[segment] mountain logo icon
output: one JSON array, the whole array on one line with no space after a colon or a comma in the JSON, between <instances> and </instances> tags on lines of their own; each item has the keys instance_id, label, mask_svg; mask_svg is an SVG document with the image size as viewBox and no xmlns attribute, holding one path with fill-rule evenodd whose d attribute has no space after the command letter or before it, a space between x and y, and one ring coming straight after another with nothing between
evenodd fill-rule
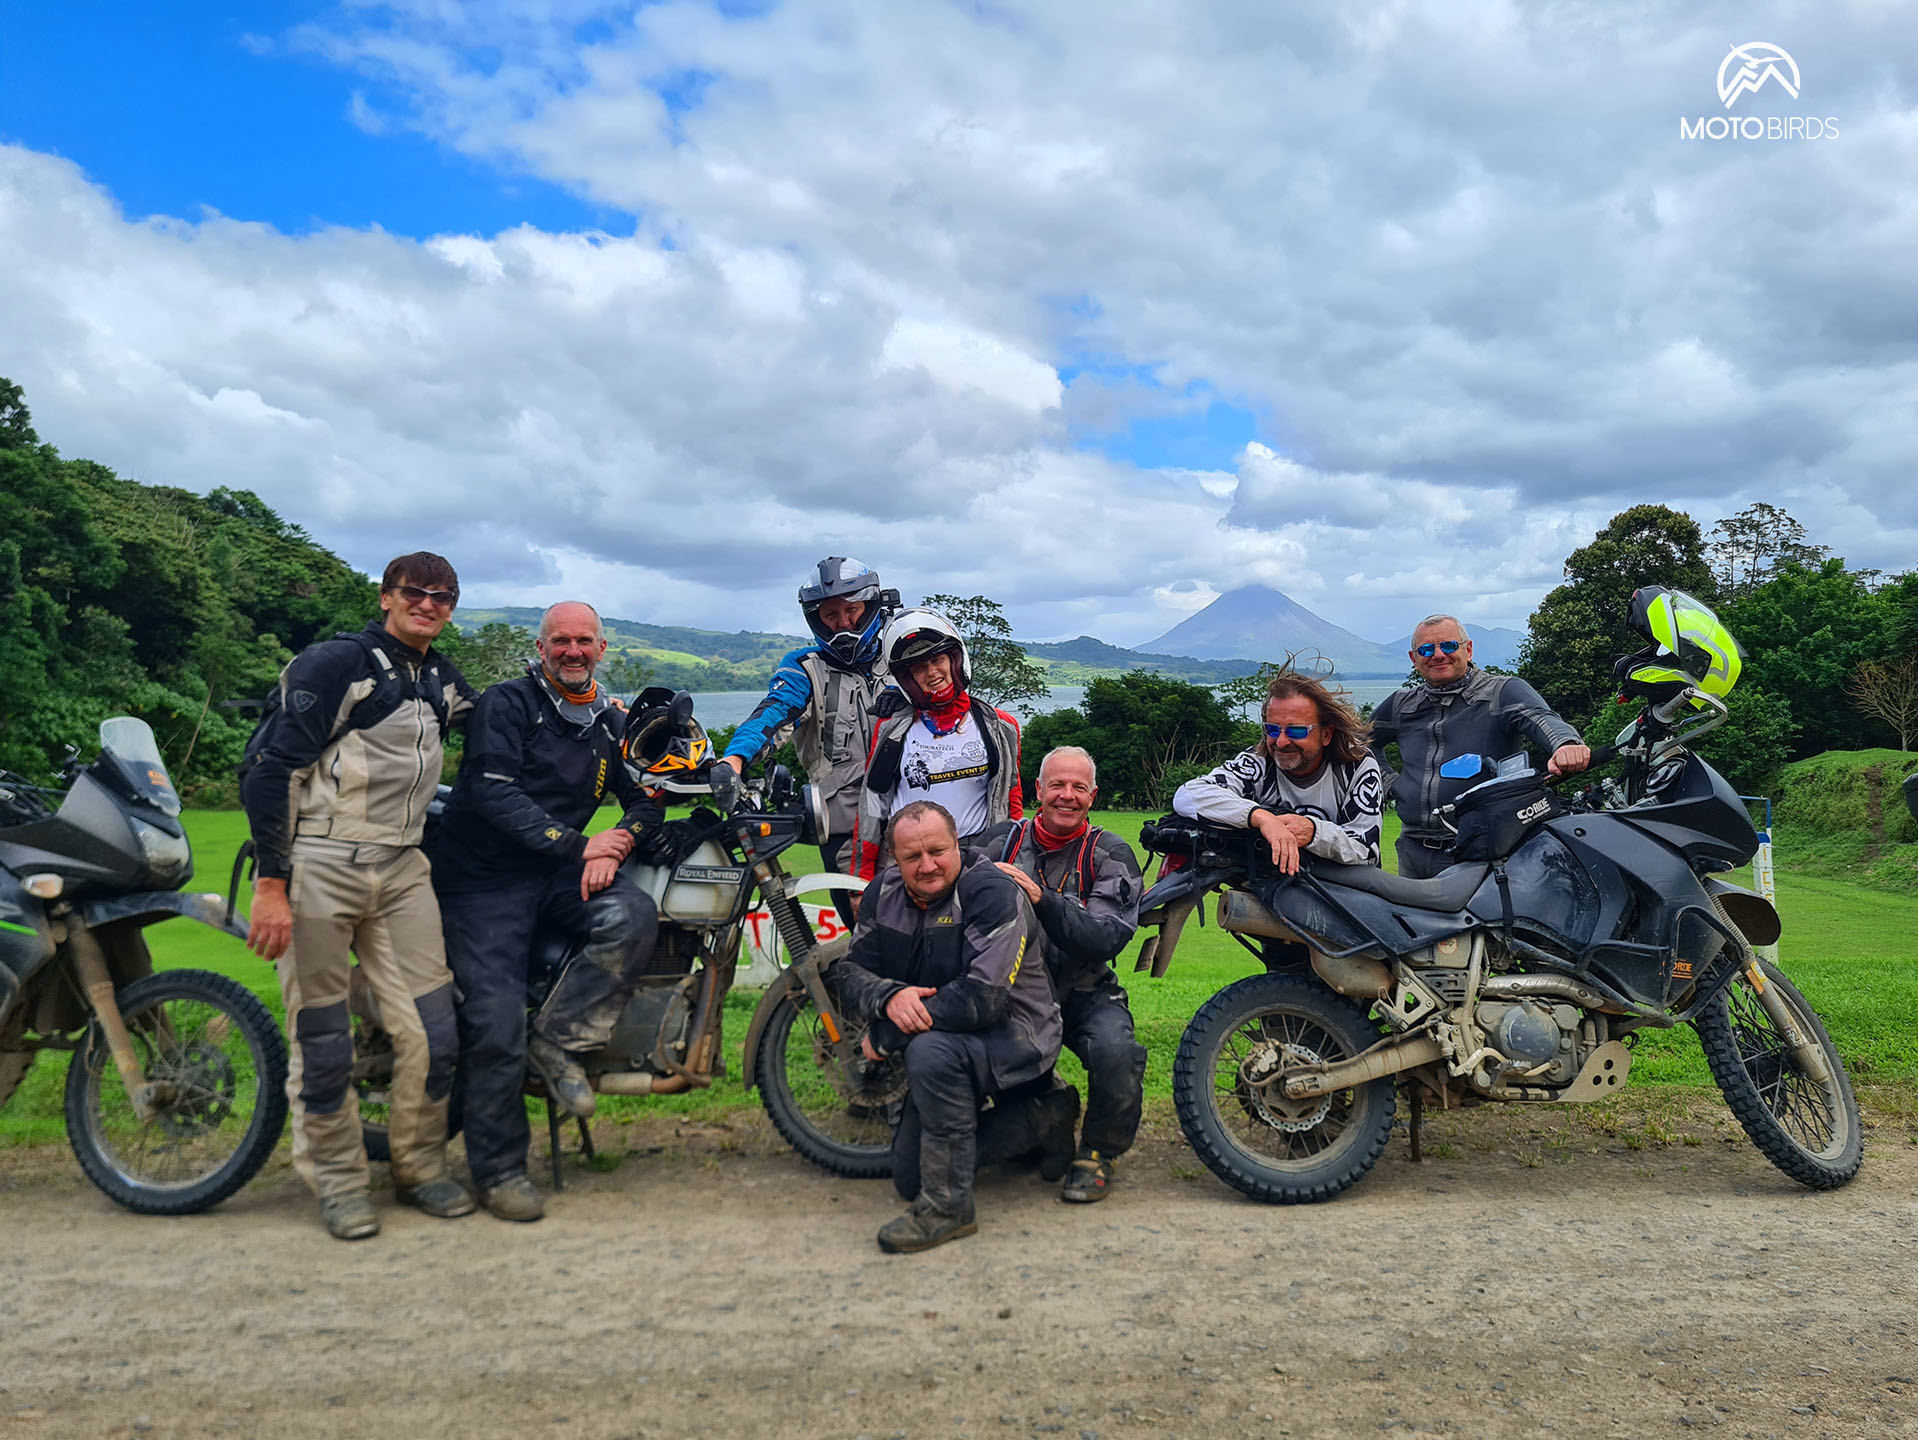
<instances>
[{"instance_id":1,"label":"mountain logo icon","mask_svg":"<svg viewBox=\"0 0 1918 1440\"><path fill-rule=\"evenodd\" d=\"M1765 42L1748 42L1730 48L1717 73L1717 92L1726 109L1732 109L1742 95L1755 93L1774 80L1794 99L1799 97L1800 73L1793 57L1781 47Z\"/></svg>"}]
</instances>

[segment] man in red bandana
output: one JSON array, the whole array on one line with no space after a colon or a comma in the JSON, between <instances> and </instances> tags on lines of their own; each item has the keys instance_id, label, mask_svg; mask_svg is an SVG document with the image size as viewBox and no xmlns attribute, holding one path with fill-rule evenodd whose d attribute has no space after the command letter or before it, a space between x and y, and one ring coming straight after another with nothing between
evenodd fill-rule
<instances>
[{"instance_id":1,"label":"man in red bandana","mask_svg":"<svg viewBox=\"0 0 1918 1440\"><path fill-rule=\"evenodd\" d=\"M921 800L937 803L953 816L963 846L997 823L1022 817L1018 721L969 693L968 657L963 640L948 619L929 610L909 610L892 619L881 636L882 660L896 689L881 696L872 709L876 718L851 852L853 873L872 879L889 818L907 805Z\"/></svg>"},{"instance_id":2,"label":"man in red bandana","mask_svg":"<svg viewBox=\"0 0 1918 1440\"><path fill-rule=\"evenodd\" d=\"M1098 793L1093 756L1077 746L1050 750L1040 765L1037 786L1038 815L1032 820L1008 821L987 832L976 847L1022 888L1039 920L1042 948L1062 1013L1065 1045L1079 1057L1087 1071L1087 1103L1077 1156L1065 1178L1062 1198L1073 1203L1095 1203L1107 1195L1114 1159L1132 1146L1140 1124L1147 1051L1137 1041L1126 995L1111 965L1136 933L1142 882L1136 855L1121 838L1088 823ZM982 1157L995 1159L1008 1143L1042 1145L1058 1117L1059 1096L1041 1097L1039 1117L1006 1115L1002 1122L1010 1139L1000 1139L989 1126L981 1135Z\"/></svg>"}]
</instances>

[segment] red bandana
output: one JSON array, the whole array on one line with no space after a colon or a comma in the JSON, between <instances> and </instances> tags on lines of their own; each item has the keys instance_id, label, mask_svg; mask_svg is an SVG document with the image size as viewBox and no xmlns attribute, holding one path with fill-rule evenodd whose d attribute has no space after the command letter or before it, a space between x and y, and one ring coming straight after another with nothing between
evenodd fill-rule
<instances>
[{"instance_id":1,"label":"red bandana","mask_svg":"<svg viewBox=\"0 0 1918 1440\"><path fill-rule=\"evenodd\" d=\"M1063 836L1054 836L1046 827L1042 819L1036 817L1030 831L1033 841L1043 852L1055 852L1081 839L1087 833L1088 823L1082 819L1078 827L1072 832Z\"/></svg>"},{"instance_id":2,"label":"red bandana","mask_svg":"<svg viewBox=\"0 0 1918 1440\"><path fill-rule=\"evenodd\" d=\"M937 734L950 734L970 712L970 698L965 692L956 690L944 703L926 705L920 712Z\"/></svg>"}]
</instances>

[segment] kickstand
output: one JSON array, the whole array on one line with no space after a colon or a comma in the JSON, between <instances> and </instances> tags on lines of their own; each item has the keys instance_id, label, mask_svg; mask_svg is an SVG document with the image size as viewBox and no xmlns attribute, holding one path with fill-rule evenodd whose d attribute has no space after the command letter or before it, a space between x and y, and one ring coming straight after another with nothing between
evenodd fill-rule
<instances>
[{"instance_id":1,"label":"kickstand","mask_svg":"<svg viewBox=\"0 0 1918 1440\"><path fill-rule=\"evenodd\" d=\"M596 1152L589 1126L585 1118L576 1117L576 1121L579 1131L581 1141L583 1158L590 1163L596 1158Z\"/></svg>"},{"instance_id":2,"label":"kickstand","mask_svg":"<svg viewBox=\"0 0 1918 1440\"><path fill-rule=\"evenodd\" d=\"M1420 1085L1415 1081L1408 1087L1409 1113L1408 1125L1410 1148L1410 1159L1413 1164L1422 1163L1422 1128L1424 1109L1424 1095Z\"/></svg>"},{"instance_id":3,"label":"kickstand","mask_svg":"<svg viewBox=\"0 0 1918 1440\"><path fill-rule=\"evenodd\" d=\"M561 1141L561 1125L559 1109L553 1097L549 1094L546 1100L546 1106L549 1134L553 1189L560 1192L564 1187Z\"/></svg>"}]
</instances>

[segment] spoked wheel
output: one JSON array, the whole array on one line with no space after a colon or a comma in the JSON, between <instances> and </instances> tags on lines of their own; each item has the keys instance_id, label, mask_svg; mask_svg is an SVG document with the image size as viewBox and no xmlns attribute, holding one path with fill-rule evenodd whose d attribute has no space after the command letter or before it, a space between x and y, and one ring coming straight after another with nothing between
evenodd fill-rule
<instances>
[{"instance_id":1,"label":"spoked wheel","mask_svg":"<svg viewBox=\"0 0 1918 1440\"><path fill-rule=\"evenodd\" d=\"M1826 1078L1817 1080L1794 1053L1785 1029L1768 1008L1748 972L1742 972L1694 1021L1707 1062L1733 1113L1759 1151L1792 1178L1813 1189L1837 1188L1851 1180L1862 1164L1862 1129L1857 1103L1842 1061L1816 1012L1776 966L1760 960L1765 988L1784 1011L1790 1026L1822 1056Z\"/></svg>"},{"instance_id":2,"label":"spoked wheel","mask_svg":"<svg viewBox=\"0 0 1918 1440\"><path fill-rule=\"evenodd\" d=\"M1322 1096L1287 1099L1280 1084L1284 1072L1299 1065L1348 1060L1372 1046L1380 1037L1362 1010L1311 978L1269 973L1238 982L1213 997L1188 1024L1175 1059L1173 1092L1182 1128L1198 1156L1223 1181L1252 1198L1277 1204L1328 1200L1364 1176L1378 1159L1389 1136L1397 1104L1391 1077Z\"/></svg>"},{"instance_id":3,"label":"spoked wheel","mask_svg":"<svg viewBox=\"0 0 1918 1440\"><path fill-rule=\"evenodd\" d=\"M760 1040L754 1068L763 1103L775 1127L802 1157L832 1173L851 1178L884 1178L891 1174L891 1135L906 1094L904 1062L897 1056L875 1063L855 1056L848 1065L839 1060L817 1010L802 987L792 986L771 1013Z\"/></svg>"},{"instance_id":4,"label":"spoked wheel","mask_svg":"<svg viewBox=\"0 0 1918 1440\"><path fill-rule=\"evenodd\" d=\"M142 1120L97 1024L70 1063L65 1086L65 1119L72 1148L89 1178L113 1200L141 1214L182 1214L206 1209L233 1194L257 1172L278 1142L287 1112L285 1044L267 1008L248 990L226 977L199 971L168 971L125 986L117 998L147 1084L153 1087L154 1113Z\"/></svg>"}]
</instances>

